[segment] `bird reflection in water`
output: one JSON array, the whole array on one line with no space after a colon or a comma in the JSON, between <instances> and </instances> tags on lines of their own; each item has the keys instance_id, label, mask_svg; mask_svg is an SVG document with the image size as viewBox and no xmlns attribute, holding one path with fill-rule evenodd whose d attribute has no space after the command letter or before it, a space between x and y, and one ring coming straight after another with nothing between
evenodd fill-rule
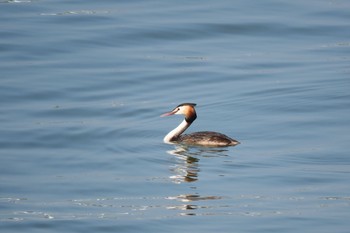
<instances>
[{"instance_id":1,"label":"bird reflection in water","mask_svg":"<svg viewBox=\"0 0 350 233\"><path fill-rule=\"evenodd\" d=\"M169 177L173 182L177 184L186 183L193 183L191 188L198 192L198 188L195 184L199 179L199 175L201 171L199 163L201 158L216 157L220 157L227 156L226 152L229 150L222 148L191 147L185 145L177 144L174 150L167 151L169 154L174 155L176 160L170 168L170 172L174 174ZM182 194L166 198L172 200L176 200L185 203L198 201L217 200L223 198L219 196L202 196L197 193L193 194ZM201 209L205 209L210 207L208 206L200 206L193 204L186 204L182 205L172 205L167 208L172 209L186 211L181 213L181 215L196 215L196 213L192 211L200 208Z\"/></svg>"},{"instance_id":2,"label":"bird reflection in water","mask_svg":"<svg viewBox=\"0 0 350 233\"><path fill-rule=\"evenodd\" d=\"M221 157L228 155L224 153L228 151L227 149L219 148L195 147L189 147L185 145L177 144L174 150L167 151L168 154L174 155L177 160L170 170L175 174L170 177L174 183L190 182L194 182L198 180L198 174L200 171L199 165L200 157L204 158L205 157Z\"/></svg>"},{"instance_id":3,"label":"bird reflection in water","mask_svg":"<svg viewBox=\"0 0 350 233\"><path fill-rule=\"evenodd\" d=\"M167 152L169 153L176 156L175 158L177 159L176 163L170 168L171 172L175 174L171 176L170 175L171 180L175 183L190 182L194 182L198 180L198 174L200 171L198 161L199 163L199 159L188 154L186 149L180 146L176 146L178 147L174 150L170 151Z\"/></svg>"}]
</instances>

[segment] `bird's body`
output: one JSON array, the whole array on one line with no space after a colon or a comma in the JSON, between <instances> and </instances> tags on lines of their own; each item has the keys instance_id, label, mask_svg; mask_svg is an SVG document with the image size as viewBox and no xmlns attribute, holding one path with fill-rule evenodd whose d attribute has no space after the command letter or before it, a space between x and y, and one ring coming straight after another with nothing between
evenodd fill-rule
<instances>
[{"instance_id":1,"label":"bird's body","mask_svg":"<svg viewBox=\"0 0 350 233\"><path fill-rule=\"evenodd\" d=\"M236 145L239 143L237 141L223 134L217 132L207 131L200 131L202 132L197 132L189 134L180 135L178 139L181 143L192 145L213 146L231 146Z\"/></svg>"},{"instance_id":2,"label":"bird's body","mask_svg":"<svg viewBox=\"0 0 350 233\"><path fill-rule=\"evenodd\" d=\"M175 114L184 114L185 118L180 125L166 135L163 142L170 143L178 143L192 145L207 146L218 147L229 146L233 146L239 144L239 142L223 134L215 132L209 131L205 131L197 132L189 134L182 134L193 122L197 117L195 109L196 104L190 103L179 104L174 110L173 110L160 116L169 116Z\"/></svg>"}]
</instances>

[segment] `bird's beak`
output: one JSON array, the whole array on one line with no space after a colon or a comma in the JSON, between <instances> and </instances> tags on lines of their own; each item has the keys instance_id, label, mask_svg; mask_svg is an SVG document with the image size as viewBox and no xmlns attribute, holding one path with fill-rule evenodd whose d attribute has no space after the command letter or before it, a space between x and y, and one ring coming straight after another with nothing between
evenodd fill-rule
<instances>
[{"instance_id":1,"label":"bird's beak","mask_svg":"<svg viewBox=\"0 0 350 233\"><path fill-rule=\"evenodd\" d=\"M173 111L162 114L160 117L164 117L173 115L178 111L174 110Z\"/></svg>"}]
</instances>

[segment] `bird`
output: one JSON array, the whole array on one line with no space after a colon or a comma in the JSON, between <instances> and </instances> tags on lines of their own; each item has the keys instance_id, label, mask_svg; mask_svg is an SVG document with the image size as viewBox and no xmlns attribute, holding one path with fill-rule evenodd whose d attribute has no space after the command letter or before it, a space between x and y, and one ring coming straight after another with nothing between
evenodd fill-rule
<instances>
[{"instance_id":1,"label":"bird","mask_svg":"<svg viewBox=\"0 0 350 233\"><path fill-rule=\"evenodd\" d=\"M189 128L192 123L196 120L197 116L195 108L197 104L193 103L182 103L175 107L172 111L162 114L161 117L183 114L185 118L176 128L171 131L164 137L163 141L170 144L177 143L189 145L211 147L221 147L234 146L240 144L240 142L225 135L221 133L209 131L204 131L196 132L188 134L183 134L187 128Z\"/></svg>"}]
</instances>

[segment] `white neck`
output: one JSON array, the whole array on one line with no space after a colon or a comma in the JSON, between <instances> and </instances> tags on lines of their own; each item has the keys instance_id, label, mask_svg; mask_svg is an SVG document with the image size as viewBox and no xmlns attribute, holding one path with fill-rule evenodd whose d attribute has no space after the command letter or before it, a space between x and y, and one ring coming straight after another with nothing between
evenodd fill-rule
<instances>
[{"instance_id":1,"label":"white neck","mask_svg":"<svg viewBox=\"0 0 350 233\"><path fill-rule=\"evenodd\" d=\"M178 126L167 134L163 139L165 143L171 143L177 137L183 133L191 124L192 123L189 123L185 120L183 120Z\"/></svg>"}]
</instances>

